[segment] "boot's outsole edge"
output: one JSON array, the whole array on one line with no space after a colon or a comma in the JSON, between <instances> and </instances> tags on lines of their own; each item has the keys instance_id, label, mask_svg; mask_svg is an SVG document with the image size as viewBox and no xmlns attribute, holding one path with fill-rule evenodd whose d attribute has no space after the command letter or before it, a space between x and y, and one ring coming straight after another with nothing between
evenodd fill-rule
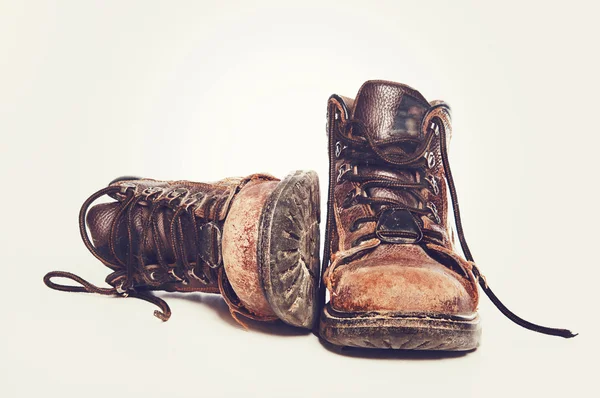
<instances>
[{"instance_id":1,"label":"boot's outsole edge","mask_svg":"<svg viewBox=\"0 0 600 398\"><path fill-rule=\"evenodd\" d=\"M358 314L338 313L328 303L321 314L320 329L320 336L330 343L339 346L384 349L451 351L467 351L475 349L479 345L481 333L479 318L476 312L469 316L459 316L432 314L407 314L387 312L374 312Z\"/></svg>"},{"instance_id":2,"label":"boot's outsole edge","mask_svg":"<svg viewBox=\"0 0 600 398\"><path fill-rule=\"evenodd\" d=\"M295 171L286 176L271 193L264 206L261 215L257 248L258 265L262 288L266 298L276 315L284 322L294 326L311 329L318 318L318 307L317 298L318 290L320 235L319 231L320 205L318 175L313 171Z\"/></svg>"}]
</instances>

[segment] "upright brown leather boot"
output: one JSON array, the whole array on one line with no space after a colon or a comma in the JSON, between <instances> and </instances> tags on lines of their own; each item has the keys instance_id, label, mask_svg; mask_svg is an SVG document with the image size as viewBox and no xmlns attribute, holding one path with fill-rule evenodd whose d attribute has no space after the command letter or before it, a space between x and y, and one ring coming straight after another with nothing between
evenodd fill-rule
<instances>
[{"instance_id":1,"label":"upright brown leather boot","mask_svg":"<svg viewBox=\"0 0 600 398\"><path fill-rule=\"evenodd\" d=\"M319 192L317 175L313 172L295 171L281 181L269 175L257 174L244 178L230 178L214 183L201 183L186 181L161 181L123 177L92 195L83 205L80 214L80 230L84 242L93 255L114 271L105 280L112 288L98 288L72 273L54 271L47 274L43 280L51 288L64 291L89 292L126 297L137 297L153 303L162 308L154 314L165 322L171 315L170 309L163 300L153 295L152 291L221 293L234 317L241 323L238 314L251 319L268 321L279 319L294 326L311 328L318 312L316 300L319 270ZM77 281L81 286L59 285L52 281L55 276ZM89 207L103 195L109 195L115 201ZM88 237L85 220L93 238Z\"/></svg>"},{"instance_id":2,"label":"upright brown leather boot","mask_svg":"<svg viewBox=\"0 0 600 398\"><path fill-rule=\"evenodd\" d=\"M543 333L567 337L574 335L568 330L546 328L525 321L508 310L491 291L475 265L464 237L456 193L448 161L447 148L451 133L450 107L441 101L428 102L420 93L405 85L383 81L368 81L360 89L355 100L334 95L328 101L328 124L330 168L328 209L323 271L323 280L331 299L323 310L320 326L321 336L335 345L380 348L435 350L469 350L478 346L481 330L477 312L478 298L477 283L504 314L523 327ZM452 201L458 237L466 260L455 252L448 216L448 195ZM321 303L325 302L325 291L322 287Z\"/></svg>"}]
</instances>

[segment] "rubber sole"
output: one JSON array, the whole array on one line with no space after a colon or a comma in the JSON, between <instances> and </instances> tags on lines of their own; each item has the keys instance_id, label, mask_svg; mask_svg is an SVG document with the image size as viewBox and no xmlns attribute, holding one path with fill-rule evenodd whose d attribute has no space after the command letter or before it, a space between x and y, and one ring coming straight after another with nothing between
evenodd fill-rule
<instances>
[{"instance_id":1,"label":"rubber sole","mask_svg":"<svg viewBox=\"0 0 600 398\"><path fill-rule=\"evenodd\" d=\"M275 314L283 321L296 327L311 328L317 319L318 305L317 301L319 268L319 240L320 204L318 175L312 171L297 171L291 173L279 183L267 200L262 211L257 246L258 267L264 293Z\"/></svg>"},{"instance_id":2,"label":"rubber sole","mask_svg":"<svg viewBox=\"0 0 600 398\"><path fill-rule=\"evenodd\" d=\"M366 348L416 350L459 351L465 351L475 349L479 344L481 333L479 318L476 312L471 316L442 316L438 314L405 314L389 312L351 313L342 313L334 311L328 303L322 312L320 324L320 336L333 345Z\"/></svg>"}]
</instances>

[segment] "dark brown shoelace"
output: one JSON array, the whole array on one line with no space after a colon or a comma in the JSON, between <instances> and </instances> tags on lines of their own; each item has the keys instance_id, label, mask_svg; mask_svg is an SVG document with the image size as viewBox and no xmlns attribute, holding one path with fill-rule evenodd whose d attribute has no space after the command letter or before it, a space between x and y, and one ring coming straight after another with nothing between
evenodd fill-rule
<instances>
[{"instance_id":1,"label":"dark brown shoelace","mask_svg":"<svg viewBox=\"0 0 600 398\"><path fill-rule=\"evenodd\" d=\"M165 301L151 293L152 290L162 290L166 283L188 284L191 277L206 285L209 292L220 292L228 305L232 315L240 324L244 325L236 315L240 314L247 318L258 320L270 320L274 319L255 316L244 308L230 286L220 262L212 264L201 258L202 243L199 234L199 225L194 213L193 204L200 199L197 195L186 195L185 188L171 189L162 189L148 188L136 195L134 185L112 186L99 190L88 198L82 206L79 215L79 226L82 239L89 251L99 260L114 271L105 280L112 288L100 288L69 272L53 271L45 275L44 282L50 288L61 291L94 293L103 295L138 298L154 304L161 309L153 314L165 322L171 315L170 309ZM103 196L123 195L117 212L111 223L108 244L111 259L100 253L91 241L86 230L85 217L92 203ZM175 261L171 264L166 260L165 249L159 238L161 230L158 221L158 214L167 210L173 211L169 227L164 233L168 235ZM138 241L135 236L134 219L134 210L143 201L148 208L148 216L142 222L141 236ZM122 259L118 253L119 227L123 221L125 217L127 236L127 255ZM151 244L158 264L145 264L143 249L147 245L150 234L152 237ZM190 239L194 241L196 249L196 262L189 262L186 242ZM65 278L76 282L81 286L63 285L53 282L51 278ZM185 236L184 217L192 224L193 236ZM203 272L202 268L209 269L208 273Z\"/></svg>"},{"instance_id":2,"label":"dark brown shoelace","mask_svg":"<svg viewBox=\"0 0 600 398\"><path fill-rule=\"evenodd\" d=\"M357 204L366 204L376 210L374 216L362 217L356 219L350 228L352 232L356 231L362 223L377 222L383 210L390 207L407 210L418 216L428 216L439 222L437 210L433 204L428 204L419 191L423 189L428 189L437 192L437 183L424 177L427 161L424 156L435 135L430 134L424 142L411 138L403 138L389 139L377 145L366 138L353 138L344 133L338 132L338 137L343 145L338 153L345 152L344 157L350 160L349 166L338 174L337 180L340 182L345 180L359 183L358 191L352 191L344 201L343 206L347 207ZM390 164L403 171L411 171L418 172L422 175L421 182L408 182L389 177L382 176L374 177L351 172L354 168L359 169L364 165L373 168L390 168ZM383 188L389 190L401 191L412 196L417 206L409 206L406 202L390 198L380 198L368 196L367 191L372 188ZM404 159L399 160L382 152L376 152L370 148L378 148L381 146L394 146L399 149L404 147L415 148L412 152L403 151L406 155ZM347 132L352 128L357 132L366 129L363 123L357 120L347 121L343 128ZM438 245L443 237L438 232L430 230L423 230L425 237ZM357 246L363 241L378 237L375 232L361 236L351 246Z\"/></svg>"},{"instance_id":3,"label":"dark brown shoelace","mask_svg":"<svg viewBox=\"0 0 600 398\"><path fill-rule=\"evenodd\" d=\"M330 148L337 139L339 143L335 149L338 157L343 150L345 158L352 160L352 164L338 173L339 181L346 179L360 184L359 190L350 194L344 202L345 207L357 204L367 204L373 208L375 215L356 219L351 229L356 229L360 224L368 222L377 222L382 211L387 207L406 209L417 216L428 216L439 220L435 207L426 207L424 198L418 191L424 189L436 190L435 180L421 179L422 183L405 182L389 177L370 177L348 172L361 165L399 171L416 171L425 174L423 170L426 166L428 160L424 156L436 138L440 139L440 146L444 170L451 199L457 233L465 258L472 263L472 271L482 289L493 303L504 315L517 324L527 329L545 334L569 338L577 335L566 329L551 328L535 324L521 318L508 309L491 290L475 263L464 234L457 194L448 159L446 133L443 128L428 128L424 140L417 140L413 138L395 138L376 143L368 129L360 120L349 120L344 123L339 123L339 129L334 130L335 137L330 137ZM397 200L372 197L367 196L366 189L376 187L392 190L400 190L411 195L420 206L409 206L405 203ZM438 232L425 230L419 244L433 243L438 246L442 236ZM375 232L358 238L352 245L377 237ZM329 246L326 238L323 270L327 268ZM320 295L321 307L325 302L324 290L322 286ZM397 153L386 153L386 149L393 146ZM429 109L429 113L445 105L437 105ZM330 220L328 220L326 236L329 237ZM329 123L335 123L334 119L330 117ZM332 186L330 186L330 201L331 195ZM426 114L423 120L428 119ZM331 201L327 206L332 206Z\"/></svg>"}]
</instances>

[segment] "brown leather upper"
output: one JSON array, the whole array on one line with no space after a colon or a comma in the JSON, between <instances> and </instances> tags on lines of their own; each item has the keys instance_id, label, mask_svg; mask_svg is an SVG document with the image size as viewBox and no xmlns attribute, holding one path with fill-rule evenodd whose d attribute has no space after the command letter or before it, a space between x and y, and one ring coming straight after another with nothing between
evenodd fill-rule
<instances>
[{"instance_id":1,"label":"brown leather upper","mask_svg":"<svg viewBox=\"0 0 600 398\"><path fill-rule=\"evenodd\" d=\"M334 309L347 312L380 310L453 314L474 312L477 308L478 296L475 278L472 273L470 264L454 252L448 220L447 190L439 140L444 135L435 133L435 129L444 129L448 138L451 130L450 110L443 102L428 103L420 93L405 85L383 81L368 81L361 87L353 104L339 96L331 96L329 103L330 153L334 153L330 178L335 180L333 184L332 223L329 233L331 262L324 279L330 291L330 302ZM381 159L395 159L398 163L414 154L426 142L426 138L433 137L425 149L422 158L407 165L387 163ZM352 156L354 138L362 149L361 156ZM376 200L375 204L354 199L357 195ZM375 180L388 181L392 188L370 183ZM395 183L403 184L409 188L393 189ZM372 221L356 224L364 216ZM425 233L425 238L416 238L417 233Z\"/></svg>"},{"instance_id":2,"label":"brown leather upper","mask_svg":"<svg viewBox=\"0 0 600 398\"><path fill-rule=\"evenodd\" d=\"M151 287L156 290L179 291L198 291L219 293L219 288L215 269L222 264L220 241L221 229L234 196L250 181L259 180L273 180L273 177L265 175L253 175L246 178L231 178L212 183L203 183L187 181L158 181L150 179L126 180L114 182L111 186L122 187L121 191L111 195L117 202L100 204L90 208L87 217L87 223L95 248L102 256L105 264L114 269L113 264L118 262L114 254L123 261L127 258L129 246L127 225L128 215L119 214L123 202L132 196L141 198L131 210L133 241L137 250L135 260L139 271L142 264L147 271L144 278L143 272L134 274L135 281L134 285ZM110 248L111 232L115 219L118 224L115 231L116 242L113 253ZM179 208L186 209L180 217L181 225L177 223L173 224L173 218ZM155 208L154 218L156 223L148 223L150 213L157 202L163 206ZM159 266L162 261L172 272L167 273ZM184 253L189 267L182 265ZM180 242L183 246L183 252L179 246ZM191 218L190 213L194 215L195 221ZM195 271L187 273L191 268ZM179 257L174 253L178 250Z\"/></svg>"},{"instance_id":3,"label":"brown leather upper","mask_svg":"<svg viewBox=\"0 0 600 398\"><path fill-rule=\"evenodd\" d=\"M186 181L161 181L124 177L115 180L108 186L91 195L82 206L79 217L80 232L85 245L93 255L114 271L105 278L111 288L99 287L70 272L54 271L45 274L44 283L50 288L63 291L95 293L105 295L139 298L152 303L161 308L153 314L163 321L169 320L171 313L170 308L164 300L152 294L153 290L188 292L198 291L216 293L221 293L233 317L241 323L237 314L256 320L268 321L278 319L270 311L255 311L254 306L246 307L234 290L223 267L222 234L224 224L235 196L247 186L272 185L273 181L280 181L270 175L255 174L245 178L231 178L212 183L201 183ZM94 202L107 194L117 201L92 206ZM78 285L65 285L54 282L52 278L67 278ZM245 293L257 285L247 286L242 284ZM91 240L87 232L86 223L92 236Z\"/></svg>"}]
</instances>

